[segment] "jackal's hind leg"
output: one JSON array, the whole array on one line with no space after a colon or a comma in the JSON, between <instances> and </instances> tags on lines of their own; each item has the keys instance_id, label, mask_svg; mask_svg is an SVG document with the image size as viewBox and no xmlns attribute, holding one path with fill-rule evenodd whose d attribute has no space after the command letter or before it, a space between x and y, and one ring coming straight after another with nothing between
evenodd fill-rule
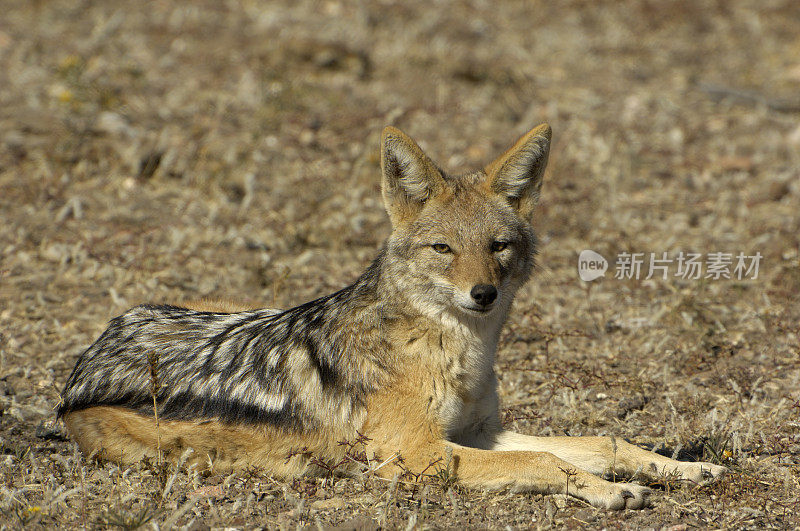
<instances>
[{"instance_id":1,"label":"jackal's hind leg","mask_svg":"<svg viewBox=\"0 0 800 531\"><path fill-rule=\"evenodd\" d=\"M128 464L134 463L146 457L156 458L160 448L161 456L170 461L177 461L190 449L186 465L196 467L201 470L224 471L239 470L255 467L262 468L278 477L293 477L305 473L309 469L307 460L300 455L289 458L294 449L305 448L314 455L328 457L330 448L339 449L321 433L300 433L288 432L267 426L248 426L226 423L214 420L161 420L157 428L154 418L120 407L98 406L68 413L64 417L65 424L85 455Z\"/></svg>"}]
</instances>

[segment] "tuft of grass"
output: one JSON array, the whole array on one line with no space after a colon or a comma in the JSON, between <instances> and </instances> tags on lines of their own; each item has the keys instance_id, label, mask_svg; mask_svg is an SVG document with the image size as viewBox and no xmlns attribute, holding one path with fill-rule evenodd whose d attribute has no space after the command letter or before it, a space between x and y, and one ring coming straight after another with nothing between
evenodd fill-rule
<instances>
[{"instance_id":1,"label":"tuft of grass","mask_svg":"<svg viewBox=\"0 0 800 531\"><path fill-rule=\"evenodd\" d=\"M155 423L157 438L157 464L160 468L162 462L161 441L160 426L158 412L158 404L157 397L161 387L158 371L159 356L157 351L153 350L147 354L149 364L151 381L151 394L153 402L154 419Z\"/></svg>"},{"instance_id":2,"label":"tuft of grass","mask_svg":"<svg viewBox=\"0 0 800 531\"><path fill-rule=\"evenodd\" d=\"M119 508L106 510L99 518L99 523L106 526L117 527L125 531L133 531L141 528L155 518L156 514L156 510L148 507L144 507L138 511L131 511Z\"/></svg>"},{"instance_id":3,"label":"tuft of grass","mask_svg":"<svg viewBox=\"0 0 800 531\"><path fill-rule=\"evenodd\" d=\"M721 432L715 432L710 435L702 437L700 440L702 447L702 456L701 460L729 467L736 462L733 459L733 439L730 434Z\"/></svg>"},{"instance_id":4,"label":"tuft of grass","mask_svg":"<svg viewBox=\"0 0 800 531\"><path fill-rule=\"evenodd\" d=\"M655 488L662 488L668 495L675 487L679 487L683 482L682 476L677 469L671 470L665 468L659 471L659 476L655 480L651 482L649 486Z\"/></svg>"},{"instance_id":5,"label":"tuft of grass","mask_svg":"<svg viewBox=\"0 0 800 531\"><path fill-rule=\"evenodd\" d=\"M21 526L25 527L36 522L41 515L41 506L27 506L29 505L22 506L16 505L11 512L12 512ZM7 511L3 511L4 517L7 513Z\"/></svg>"},{"instance_id":6,"label":"tuft of grass","mask_svg":"<svg viewBox=\"0 0 800 531\"><path fill-rule=\"evenodd\" d=\"M444 461L438 463L435 467L434 473L429 476L445 493L457 486L457 479L453 465L453 450L451 446L447 446L446 448Z\"/></svg>"}]
</instances>

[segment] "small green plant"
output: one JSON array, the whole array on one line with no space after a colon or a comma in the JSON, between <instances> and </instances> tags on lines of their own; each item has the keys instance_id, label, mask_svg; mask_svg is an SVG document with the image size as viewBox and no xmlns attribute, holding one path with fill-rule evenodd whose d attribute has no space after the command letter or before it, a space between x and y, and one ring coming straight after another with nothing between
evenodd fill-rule
<instances>
[{"instance_id":1,"label":"small green plant","mask_svg":"<svg viewBox=\"0 0 800 531\"><path fill-rule=\"evenodd\" d=\"M164 491L169 477L174 468L179 466L177 463L173 464L164 460L154 462L149 456L145 456L139 463L140 470L146 470L150 472L155 479L158 485L157 491L160 493ZM160 500L160 497L155 498Z\"/></svg>"},{"instance_id":2,"label":"small green plant","mask_svg":"<svg viewBox=\"0 0 800 531\"><path fill-rule=\"evenodd\" d=\"M22 526L26 526L34 522L41 514L41 507L37 506L27 506L23 507L15 506L14 509L14 513Z\"/></svg>"},{"instance_id":3,"label":"small green plant","mask_svg":"<svg viewBox=\"0 0 800 531\"><path fill-rule=\"evenodd\" d=\"M443 464L440 459L437 465L435 465L434 473L429 476L441 487L443 492L446 492L450 489L456 486L457 479L453 465L453 448L447 445L445 453L445 458Z\"/></svg>"},{"instance_id":4,"label":"small green plant","mask_svg":"<svg viewBox=\"0 0 800 531\"><path fill-rule=\"evenodd\" d=\"M732 438L729 433L715 432L708 436L704 437L700 441L702 445L702 460L727 466L731 464L733 455L732 448Z\"/></svg>"},{"instance_id":5,"label":"small green plant","mask_svg":"<svg viewBox=\"0 0 800 531\"><path fill-rule=\"evenodd\" d=\"M566 483L565 494L568 498L569 494L569 486L572 482L578 489L583 488L584 485L578 485L575 479L574 479L578 474L577 470L573 468L565 468L559 467L560 470L565 474L566 478Z\"/></svg>"},{"instance_id":6,"label":"small green plant","mask_svg":"<svg viewBox=\"0 0 800 531\"><path fill-rule=\"evenodd\" d=\"M680 485L682 481L682 474L677 469L671 470L665 468L659 471L659 476L649 485L652 487L656 487L663 488L666 493L669 494L673 487Z\"/></svg>"},{"instance_id":7,"label":"small green plant","mask_svg":"<svg viewBox=\"0 0 800 531\"><path fill-rule=\"evenodd\" d=\"M159 358L158 352L156 350L148 352L148 360L150 368L151 386L151 394L153 402L153 407L155 424L157 439L157 463L160 467L162 460L160 427L159 422L157 397L161 388L158 372Z\"/></svg>"},{"instance_id":8,"label":"small green plant","mask_svg":"<svg viewBox=\"0 0 800 531\"><path fill-rule=\"evenodd\" d=\"M124 509L107 509L100 518L100 523L106 526L117 527L126 531L130 531L139 529L149 522L155 517L156 511L148 507L144 507L138 512L124 510Z\"/></svg>"},{"instance_id":9,"label":"small green plant","mask_svg":"<svg viewBox=\"0 0 800 531\"><path fill-rule=\"evenodd\" d=\"M342 474L353 468L350 466L354 464L360 467L362 472L370 470L370 461L366 452L366 444L370 439L362 434L357 432L357 437L353 441L343 440L338 442L338 446L344 447L345 451L342 459L328 458L321 458L314 455L306 446L298 449L292 449L287 453L286 462L294 457L299 456L311 465L316 467L325 472L325 479L332 485L337 474Z\"/></svg>"}]
</instances>

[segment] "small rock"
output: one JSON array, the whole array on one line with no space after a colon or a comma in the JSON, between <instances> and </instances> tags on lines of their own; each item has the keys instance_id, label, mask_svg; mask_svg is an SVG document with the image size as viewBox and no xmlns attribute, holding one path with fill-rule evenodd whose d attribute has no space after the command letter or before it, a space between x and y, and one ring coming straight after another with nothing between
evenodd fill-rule
<instances>
[{"instance_id":1,"label":"small rock","mask_svg":"<svg viewBox=\"0 0 800 531\"><path fill-rule=\"evenodd\" d=\"M194 519L184 528L188 531L207 531L211 529L209 526L202 521L197 519Z\"/></svg>"},{"instance_id":2,"label":"small rock","mask_svg":"<svg viewBox=\"0 0 800 531\"><path fill-rule=\"evenodd\" d=\"M128 123L125 117L117 113L105 111L100 113L95 124L95 128L99 131L104 133L131 137L135 136L135 131Z\"/></svg>"},{"instance_id":3,"label":"small rock","mask_svg":"<svg viewBox=\"0 0 800 531\"><path fill-rule=\"evenodd\" d=\"M59 425L51 421L43 421L35 428L35 437L46 440L63 441L69 440L62 431Z\"/></svg>"},{"instance_id":4,"label":"small rock","mask_svg":"<svg viewBox=\"0 0 800 531\"><path fill-rule=\"evenodd\" d=\"M314 501L310 506L314 509L320 510L337 509L344 507L345 503L341 497L334 497L327 499Z\"/></svg>"},{"instance_id":5,"label":"small rock","mask_svg":"<svg viewBox=\"0 0 800 531\"><path fill-rule=\"evenodd\" d=\"M557 494L552 496L550 496L555 506L558 510L565 510L568 505L569 496L562 494Z\"/></svg>"},{"instance_id":6,"label":"small rock","mask_svg":"<svg viewBox=\"0 0 800 531\"><path fill-rule=\"evenodd\" d=\"M596 518L596 511L589 508L585 508L577 511L573 516L573 518L579 521L584 522L593 522Z\"/></svg>"},{"instance_id":7,"label":"small rock","mask_svg":"<svg viewBox=\"0 0 800 531\"><path fill-rule=\"evenodd\" d=\"M153 177L161 162L164 152L159 150L154 150L146 153L140 158L139 163L138 178L141 180L146 180Z\"/></svg>"},{"instance_id":8,"label":"small rock","mask_svg":"<svg viewBox=\"0 0 800 531\"><path fill-rule=\"evenodd\" d=\"M363 518L355 518L344 522L337 526L329 529L333 531L374 531L380 529L377 523L373 519Z\"/></svg>"},{"instance_id":9,"label":"small rock","mask_svg":"<svg viewBox=\"0 0 800 531\"><path fill-rule=\"evenodd\" d=\"M634 410L640 410L645 406L648 400L640 395L638 396L625 398L619 402L618 408L616 414L617 418L624 419L627 415L627 414Z\"/></svg>"},{"instance_id":10,"label":"small rock","mask_svg":"<svg viewBox=\"0 0 800 531\"><path fill-rule=\"evenodd\" d=\"M221 485L209 485L207 486L201 487L193 491L188 497L192 497L213 498L220 497L225 493Z\"/></svg>"},{"instance_id":11,"label":"small rock","mask_svg":"<svg viewBox=\"0 0 800 531\"><path fill-rule=\"evenodd\" d=\"M771 201L780 201L784 196L788 195L791 191L788 182L773 182L768 186L766 194L766 198Z\"/></svg>"}]
</instances>

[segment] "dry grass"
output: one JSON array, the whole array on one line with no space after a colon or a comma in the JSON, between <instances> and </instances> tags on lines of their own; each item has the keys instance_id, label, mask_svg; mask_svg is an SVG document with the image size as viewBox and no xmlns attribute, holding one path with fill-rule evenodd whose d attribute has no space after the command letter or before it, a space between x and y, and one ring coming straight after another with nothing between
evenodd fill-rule
<instances>
[{"instance_id":1,"label":"dry grass","mask_svg":"<svg viewBox=\"0 0 800 531\"><path fill-rule=\"evenodd\" d=\"M800 526L800 112L800 8L794 0L615 3L571 1L553 3L307 2L36 2L4 1L0 40L0 527L259 527L334 526L391 527L661 527L790 528ZM378 133L385 123L398 124L452 171L482 164L522 132L546 119L554 127L555 143L536 225L541 237L541 271L521 294L498 353L506 424L529 434L613 434L668 453L726 463L733 471L728 479L709 487L679 486L665 476L651 510L612 514L548 496L463 491L451 485L445 463L433 468L428 479L333 478L282 483L258 473L205 476L152 463L126 469L85 461L52 421L58 391L78 355L99 333L108 319L137 303L223 296L288 306L337 289L359 275L389 230L378 196ZM587 247L611 258L620 252L760 252L764 257L757 281L600 280L588 286L576 278L577 253Z\"/></svg>"}]
</instances>

